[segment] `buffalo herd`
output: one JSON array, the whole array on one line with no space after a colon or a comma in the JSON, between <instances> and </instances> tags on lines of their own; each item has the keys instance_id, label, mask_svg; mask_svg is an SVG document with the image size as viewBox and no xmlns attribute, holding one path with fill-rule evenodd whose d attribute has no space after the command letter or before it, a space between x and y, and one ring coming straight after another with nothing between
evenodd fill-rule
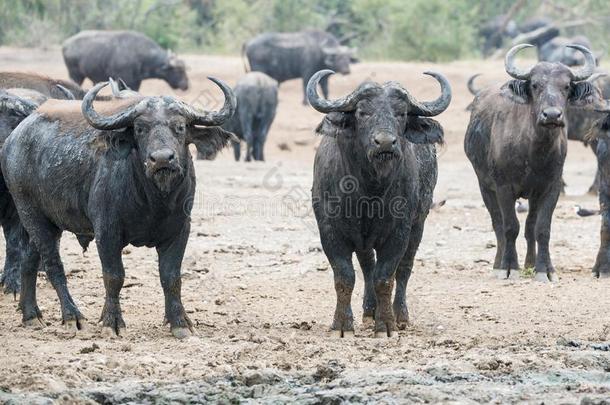
<instances>
[{"instance_id":1,"label":"buffalo herd","mask_svg":"<svg viewBox=\"0 0 610 405\"><path fill-rule=\"evenodd\" d=\"M331 329L339 338L355 334L351 300L355 283L354 252L364 275L363 322L378 336L390 336L409 323L406 290L429 211L438 174L436 146L445 143L442 125L433 119L449 107L453 94L448 80L439 72L424 72L440 84L440 95L432 101L419 101L401 83L365 81L343 98L328 99L328 78L334 73L349 74L356 53L325 31L309 30L292 33L264 33L243 44L242 50L246 72L233 89L220 79L209 78L224 94L224 104L215 111L197 108L172 96L145 96L138 92L142 81L152 77L165 80L173 89L189 89L185 63L141 33L126 31L84 31L64 41L62 52L71 80L59 80L32 73L0 72L0 219L7 247L1 281L5 292L18 296L23 325L42 325L42 314L36 298L37 273L44 270L59 299L63 323L74 331L82 328L84 318L69 291L58 244L64 231L75 234L83 249L95 240L102 268L105 298L100 320L104 334L119 335L125 327L119 298L125 276L121 253L127 245L156 248L160 278L165 300L165 320L175 338L188 337L194 329L181 300L181 266L190 231L191 204L195 191L195 171L188 145L194 145L200 158L212 160L221 149L232 143L236 161L241 159L241 142L245 143L245 160L264 160L264 144L278 108L278 88L283 81L299 78L303 81L304 102L324 115L315 132L322 136L313 165L312 205L323 249L335 276L336 306ZM502 36L516 37L527 31L536 33L539 62L528 68L519 67L515 56L529 44L514 45L505 55L505 70L512 79L504 83L477 88L472 77L467 86L474 95L464 142L466 155L472 164L498 242L493 270L499 278L518 278L520 266L515 245L520 228L514 205L519 197L530 200L524 232L527 243L525 267L535 269L535 279L544 283L558 280L549 249L552 216L563 187L562 174L569 138L591 145L598 160L598 174L590 191L599 193L602 220L601 245L593 270L595 277L610 277L610 82L597 67L599 56L593 53L586 38L565 39L554 34L557 30L546 20L533 20L519 27L501 15L482 28L486 51L502 45ZM86 78L94 84L89 90L80 87ZM97 94L108 85L111 95Z\"/></svg>"}]
</instances>

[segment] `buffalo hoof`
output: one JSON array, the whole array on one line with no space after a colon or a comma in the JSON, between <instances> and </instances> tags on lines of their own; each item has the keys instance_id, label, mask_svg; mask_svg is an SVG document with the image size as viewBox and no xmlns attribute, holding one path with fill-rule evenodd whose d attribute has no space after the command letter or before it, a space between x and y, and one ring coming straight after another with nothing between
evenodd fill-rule
<instances>
[{"instance_id":1,"label":"buffalo hoof","mask_svg":"<svg viewBox=\"0 0 610 405\"><path fill-rule=\"evenodd\" d=\"M374 316L370 315L363 315L362 322L363 328L367 329L371 329L374 328L375 323Z\"/></svg>"},{"instance_id":2,"label":"buffalo hoof","mask_svg":"<svg viewBox=\"0 0 610 405\"><path fill-rule=\"evenodd\" d=\"M63 325L66 330L77 332L85 329L85 326L82 318L78 318L76 319L70 319L63 322Z\"/></svg>"},{"instance_id":3,"label":"buffalo hoof","mask_svg":"<svg viewBox=\"0 0 610 405\"><path fill-rule=\"evenodd\" d=\"M500 280L504 280L508 278L509 276L509 271L504 269L494 269L493 272L493 277Z\"/></svg>"},{"instance_id":4,"label":"buffalo hoof","mask_svg":"<svg viewBox=\"0 0 610 405\"><path fill-rule=\"evenodd\" d=\"M171 328L171 332L174 337L178 339L185 339L189 337L193 334L191 329L187 327L173 327L175 328Z\"/></svg>"},{"instance_id":5,"label":"buffalo hoof","mask_svg":"<svg viewBox=\"0 0 610 405\"><path fill-rule=\"evenodd\" d=\"M558 277L555 272L548 273L544 272L536 272L534 278L535 281L543 283L556 282L558 281Z\"/></svg>"},{"instance_id":6,"label":"buffalo hoof","mask_svg":"<svg viewBox=\"0 0 610 405\"><path fill-rule=\"evenodd\" d=\"M125 327L116 329L117 328L106 326L102 326L101 331L101 335L106 338L112 338L119 337L124 334L125 330Z\"/></svg>"},{"instance_id":7,"label":"buffalo hoof","mask_svg":"<svg viewBox=\"0 0 610 405\"><path fill-rule=\"evenodd\" d=\"M26 320L23 321L23 326L27 328L42 328L45 326L41 318L37 317L34 318Z\"/></svg>"},{"instance_id":8,"label":"buffalo hoof","mask_svg":"<svg viewBox=\"0 0 610 405\"><path fill-rule=\"evenodd\" d=\"M19 277L12 277L11 275L5 276L4 275L0 281L0 285L3 286L3 293L9 295L9 294L13 295L13 299L16 301L17 295L20 291L20 284Z\"/></svg>"},{"instance_id":9,"label":"buffalo hoof","mask_svg":"<svg viewBox=\"0 0 610 405\"><path fill-rule=\"evenodd\" d=\"M356 336L355 335L353 330L331 330L331 336L335 338L343 338L352 339Z\"/></svg>"},{"instance_id":10,"label":"buffalo hoof","mask_svg":"<svg viewBox=\"0 0 610 405\"><path fill-rule=\"evenodd\" d=\"M376 338L390 338L394 336L395 334L395 332L391 330L386 330L388 331L375 331L374 336Z\"/></svg>"},{"instance_id":11,"label":"buffalo hoof","mask_svg":"<svg viewBox=\"0 0 610 405\"><path fill-rule=\"evenodd\" d=\"M508 275L508 279L513 280L519 280L520 278L520 271L516 269L514 270L510 270Z\"/></svg>"}]
</instances>

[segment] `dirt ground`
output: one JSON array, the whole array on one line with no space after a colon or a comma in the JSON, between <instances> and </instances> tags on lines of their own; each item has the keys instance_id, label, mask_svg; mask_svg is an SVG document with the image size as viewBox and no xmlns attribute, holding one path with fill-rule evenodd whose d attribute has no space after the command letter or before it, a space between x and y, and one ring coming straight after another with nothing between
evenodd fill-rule
<instances>
[{"instance_id":1,"label":"dirt ground","mask_svg":"<svg viewBox=\"0 0 610 405\"><path fill-rule=\"evenodd\" d=\"M362 63L354 66L352 75L331 78L331 96L345 95L364 79L399 81L422 101L436 98L440 91L435 81L420 74L428 69L446 73L455 90L452 105L440 118L446 132L447 145L439 152L439 180L434 198L448 203L430 214L407 294L413 325L393 338L376 339L361 324L362 276L358 272L353 304L357 322L355 339L331 338L329 327L336 301L331 272L324 256L308 201L312 178L312 163L318 138L312 132L322 115L301 104L301 81L291 81L281 86L279 110L266 146L266 163L234 163L230 149L213 162L196 162L198 188L191 235L183 266L183 301L196 327L196 336L178 342L163 324L163 297L157 273L156 254L150 249L129 247L123 252L127 276L122 301L127 334L111 340L102 336L97 322L105 298L100 265L94 246L84 255L72 235L65 234L61 248L71 290L88 320L86 331L75 334L62 328L57 296L42 274L39 278L39 301L47 326L41 329L24 329L13 296L0 296L0 402L11 403L128 403L174 403L217 402L280 403L290 401L334 404L348 402L415 403L531 402L595 404L610 400L610 283L593 279L591 270L599 242L600 217L576 217L574 204L597 208L597 198L584 193L592 181L596 163L593 154L579 143L570 143L565 173L568 194L560 199L553 224L552 255L561 278L556 284L540 284L527 277L512 282L493 279L491 269L495 240L471 167L463 153L462 142L468 119L465 109L471 98L464 84L472 73L483 72L480 83L506 79L501 62L472 61L437 65L425 63ZM177 95L190 102L212 105L223 99L205 77L212 74L233 84L243 71L239 58L186 55L192 90ZM0 69L35 71L58 77L68 77L58 50L36 51L0 48ZM175 94L163 81L149 80L140 91L146 94ZM526 245L520 236L519 252L523 260Z\"/></svg>"}]
</instances>

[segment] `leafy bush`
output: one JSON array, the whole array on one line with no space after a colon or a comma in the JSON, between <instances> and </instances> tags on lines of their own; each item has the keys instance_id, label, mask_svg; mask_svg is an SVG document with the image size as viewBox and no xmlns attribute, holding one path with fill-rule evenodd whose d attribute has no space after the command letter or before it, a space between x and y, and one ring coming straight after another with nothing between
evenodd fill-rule
<instances>
[{"instance_id":1,"label":"leafy bush","mask_svg":"<svg viewBox=\"0 0 610 405\"><path fill-rule=\"evenodd\" d=\"M479 55L480 39L477 35L479 27L492 17L505 13L518 0L250 0L0 0L0 43L22 46L46 46L61 42L65 38L85 29L131 29L144 32L165 47L200 52L237 54L243 42L264 31L294 31L306 28L326 29L339 37L350 38L349 45L358 47L360 56L371 59L386 59L443 61L472 57ZM597 49L606 49L605 42L610 32L609 16L610 4L607 0L556 0L552 2L529 0L515 15L516 21L523 21L533 15L547 15L558 20L570 19L588 21L582 25L566 30L567 34L588 34Z\"/></svg>"}]
</instances>

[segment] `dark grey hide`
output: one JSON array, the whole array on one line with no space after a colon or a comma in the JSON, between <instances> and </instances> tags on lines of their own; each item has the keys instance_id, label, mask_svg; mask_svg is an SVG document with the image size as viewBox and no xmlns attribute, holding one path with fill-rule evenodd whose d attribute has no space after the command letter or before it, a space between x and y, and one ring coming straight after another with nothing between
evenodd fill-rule
<instances>
[{"instance_id":1,"label":"dark grey hide","mask_svg":"<svg viewBox=\"0 0 610 405\"><path fill-rule=\"evenodd\" d=\"M20 279L19 268L22 246L21 242L24 237L24 231L22 227L12 198L7 187L1 169L0 172L0 224L3 229L6 244L4 269L0 279L0 283L3 287L5 293L16 295L20 289ZM46 97L40 93L29 90L24 93L18 89L11 92L0 89L0 149L7 138L18 125L37 108L40 103L45 101Z\"/></svg>"},{"instance_id":2,"label":"dark grey hide","mask_svg":"<svg viewBox=\"0 0 610 405\"><path fill-rule=\"evenodd\" d=\"M219 112L200 111L171 97L134 97L97 104L98 113L92 106L96 95L107 83L100 83L89 91L82 102L49 101L23 121L5 142L0 158L6 183L13 197L18 213L29 236L22 260L20 306L25 324L39 324L41 316L36 299L36 271L39 261L43 263L50 281L59 296L63 322L74 329L82 328L83 316L68 291L64 269L58 250L59 241L64 230L76 234L82 243L95 239L102 266L106 298L100 321L105 331L117 334L125 327L118 297L124 281L124 271L121 255L122 249L128 245L154 247L158 252L160 277L165 297L165 318L177 338L188 336L192 327L181 302L181 266L190 228L190 214L195 188L195 174L188 148L189 143L197 143L200 149L212 151L223 148L234 136L218 127L235 112L236 100L231 89L221 81L211 79L221 88L225 96L225 104Z\"/></svg>"},{"instance_id":3,"label":"dark grey hide","mask_svg":"<svg viewBox=\"0 0 610 405\"><path fill-rule=\"evenodd\" d=\"M526 71L515 66L514 57L518 51L532 45L518 45L507 53L505 64L507 73L515 79L498 88L489 88L482 91L475 99L469 125L465 137L465 151L475 170L484 202L490 214L497 241L497 249L494 267L501 278L519 276L519 266L515 242L519 232L519 223L515 211L515 201L519 198L529 198L529 211L525 228L525 235L528 247L524 267L534 267L538 281L555 281L557 277L551 261L549 247L551 220L562 186L561 176L567 148L566 120L565 115L568 105L585 106L601 100L598 92L593 85L585 80L593 74L595 67L595 58L589 50L577 45L572 45L585 55L586 64L576 71L558 63L541 62Z\"/></svg>"},{"instance_id":4,"label":"dark grey hide","mask_svg":"<svg viewBox=\"0 0 610 405\"><path fill-rule=\"evenodd\" d=\"M245 161L255 160L264 161L264 145L270 128L275 117L278 101L278 82L261 72L249 72L238 81L234 91L238 101L237 110L233 117L222 125L224 129L235 134L246 146ZM240 160L241 148L240 142L232 142L236 162ZM203 154L198 153L199 158L206 158Z\"/></svg>"},{"instance_id":5,"label":"dark grey hide","mask_svg":"<svg viewBox=\"0 0 610 405\"><path fill-rule=\"evenodd\" d=\"M306 30L301 32L287 33L267 33L261 34L244 44L242 52L246 54L251 70L263 72L280 83L297 78L302 78L304 96L303 103L307 105L306 88L309 79L318 71L324 69L330 69L343 74L350 73L350 63L353 50L341 45L333 35L320 30ZM320 83L323 96L328 99L328 79L326 76Z\"/></svg>"},{"instance_id":6,"label":"dark grey hide","mask_svg":"<svg viewBox=\"0 0 610 405\"><path fill-rule=\"evenodd\" d=\"M327 101L316 94L317 83L332 72L327 70L316 73L308 84L308 98L313 107L326 115L316 130L323 138L315 157L312 193L313 207L318 225L323 249L333 270L337 300L332 330L342 337L354 333L351 299L355 278L352 255L356 254L364 274L365 290L363 305L365 322L374 322L376 335L389 336L399 327L404 328L408 321L406 289L423 231L424 223L430 208L437 177L437 166L435 144L443 142L443 130L439 123L427 117L438 115L448 107L451 99L451 89L446 79L438 73L426 73L436 78L441 83L442 95L436 101L420 103L396 82L389 82L382 85L366 81L351 94L339 100ZM396 291L393 303L390 297L396 281Z\"/></svg>"},{"instance_id":7,"label":"dark grey hide","mask_svg":"<svg viewBox=\"0 0 610 405\"><path fill-rule=\"evenodd\" d=\"M88 78L95 83L106 81L109 77L120 78L133 90L138 91L143 80L150 78L156 78L164 80L174 89L187 90L189 85L184 62L176 57L171 51L163 49L151 39L143 34L132 31L83 31L69 38L64 42L62 50L65 63L71 79L80 85Z\"/></svg>"}]
</instances>

